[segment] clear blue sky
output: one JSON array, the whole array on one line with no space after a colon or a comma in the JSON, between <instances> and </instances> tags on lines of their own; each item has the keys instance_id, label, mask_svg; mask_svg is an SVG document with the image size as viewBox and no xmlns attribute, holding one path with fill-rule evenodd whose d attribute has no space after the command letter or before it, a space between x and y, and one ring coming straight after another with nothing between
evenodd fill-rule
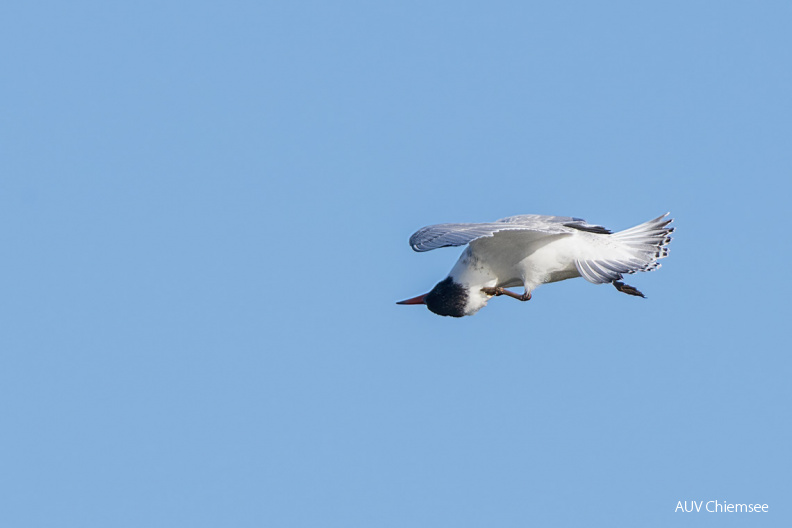
<instances>
[{"instance_id":1,"label":"clear blue sky","mask_svg":"<svg viewBox=\"0 0 792 528\"><path fill-rule=\"evenodd\" d=\"M11 527L291 527L792 526L789 309L790 199L792 192L792 6L787 2L147 2L43 2L11 3L3 8L0 136L0 270L0 525ZM393 303L426 291L449 272L460 250L452 248L417 255L406 244L411 233L427 223L488 221L522 212L578 216L618 231L668 211L676 218L677 232L661 271L631 277L646 301L577 280L541 287L528 304L499 298L475 316L457 320ZM674 514L679 500L767 503L767 514Z\"/></svg>"}]
</instances>

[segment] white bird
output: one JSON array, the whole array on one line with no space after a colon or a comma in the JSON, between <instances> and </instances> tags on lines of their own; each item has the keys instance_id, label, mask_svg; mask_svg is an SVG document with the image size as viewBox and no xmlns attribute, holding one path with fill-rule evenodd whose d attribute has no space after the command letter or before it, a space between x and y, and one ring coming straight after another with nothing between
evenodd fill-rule
<instances>
[{"instance_id":1,"label":"white bird","mask_svg":"<svg viewBox=\"0 0 792 528\"><path fill-rule=\"evenodd\" d=\"M581 276L593 284L611 283L622 293L644 297L638 289L620 282L624 274L654 270L661 266L656 260L666 257L673 227L667 227L673 220L666 214L629 229L614 233L601 226L589 224L581 218L537 215L512 216L490 223L475 223L439 224L422 228L411 236L410 245L417 252L452 246L468 245L447 278L440 282L428 293L396 304L424 304L435 314L457 317L476 314L494 296L506 295L525 302L531 298L531 292L540 285ZM523 286L525 292L519 295L505 288Z\"/></svg>"}]
</instances>

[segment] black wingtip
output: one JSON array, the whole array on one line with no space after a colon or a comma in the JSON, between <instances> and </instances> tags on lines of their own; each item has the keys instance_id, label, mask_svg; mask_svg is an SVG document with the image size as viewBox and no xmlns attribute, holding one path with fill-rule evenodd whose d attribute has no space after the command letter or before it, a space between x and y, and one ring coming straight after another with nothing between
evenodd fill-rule
<instances>
[{"instance_id":1,"label":"black wingtip","mask_svg":"<svg viewBox=\"0 0 792 528\"><path fill-rule=\"evenodd\" d=\"M586 224L584 220L580 222L574 222L562 224L565 226L578 230L598 234L612 234L612 231L608 229L601 226L595 225Z\"/></svg>"}]
</instances>

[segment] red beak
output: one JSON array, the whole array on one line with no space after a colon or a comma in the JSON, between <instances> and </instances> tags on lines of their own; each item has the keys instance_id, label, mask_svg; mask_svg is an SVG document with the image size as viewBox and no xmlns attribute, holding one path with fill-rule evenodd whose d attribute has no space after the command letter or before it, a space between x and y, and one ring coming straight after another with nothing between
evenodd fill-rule
<instances>
[{"instance_id":1,"label":"red beak","mask_svg":"<svg viewBox=\"0 0 792 528\"><path fill-rule=\"evenodd\" d=\"M395 304L406 305L411 305L426 304L425 301L425 297L429 294L425 294L409 299L398 302Z\"/></svg>"}]
</instances>

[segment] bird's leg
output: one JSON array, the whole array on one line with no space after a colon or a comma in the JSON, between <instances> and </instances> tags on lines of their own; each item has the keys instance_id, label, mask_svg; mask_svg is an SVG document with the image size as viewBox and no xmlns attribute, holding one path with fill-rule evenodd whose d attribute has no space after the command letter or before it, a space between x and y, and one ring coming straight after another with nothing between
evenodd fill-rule
<instances>
[{"instance_id":1,"label":"bird's leg","mask_svg":"<svg viewBox=\"0 0 792 528\"><path fill-rule=\"evenodd\" d=\"M527 301L531 299L531 293L528 291L521 295L513 292L507 289L500 287L486 287L481 289L485 294L497 296L505 295L516 299L522 301Z\"/></svg>"}]
</instances>

